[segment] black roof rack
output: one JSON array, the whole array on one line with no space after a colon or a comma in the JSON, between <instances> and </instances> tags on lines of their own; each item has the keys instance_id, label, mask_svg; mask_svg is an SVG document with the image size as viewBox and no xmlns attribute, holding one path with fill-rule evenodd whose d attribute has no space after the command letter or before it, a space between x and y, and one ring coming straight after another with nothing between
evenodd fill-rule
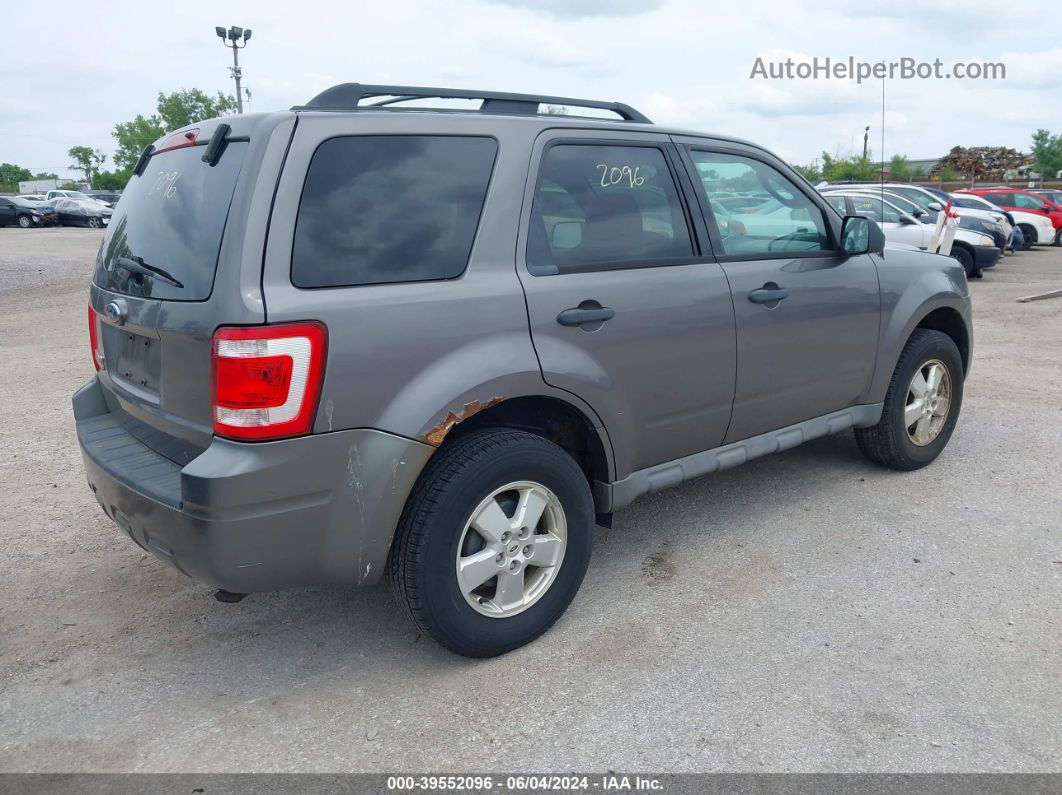
<instances>
[{"instance_id":1,"label":"black roof rack","mask_svg":"<svg viewBox=\"0 0 1062 795\"><path fill-rule=\"evenodd\" d=\"M327 89L316 96L303 106L297 106L292 110L350 110L360 108L376 108L418 98L473 99L483 100L478 111L486 113L537 115L542 104L601 109L613 112L626 121L651 124L650 120L639 111L623 103L514 93L442 88L374 85L365 85L357 83L345 83ZM380 97L386 98L369 104L360 104L365 100Z\"/></svg>"}]
</instances>

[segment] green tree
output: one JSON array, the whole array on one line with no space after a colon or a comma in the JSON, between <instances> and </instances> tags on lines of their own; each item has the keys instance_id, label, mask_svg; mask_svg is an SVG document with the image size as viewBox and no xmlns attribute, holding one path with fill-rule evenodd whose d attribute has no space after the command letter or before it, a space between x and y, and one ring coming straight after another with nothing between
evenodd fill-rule
<instances>
[{"instance_id":1,"label":"green tree","mask_svg":"<svg viewBox=\"0 0 1062 795\"><path fill-rule=\"evenodd\" d=\"M70 166L71 170L83 172L85 183L92 185L95 176L106 159L106 155L100 150L84 146L75 146L69 149L68 154L74 162Z\"/></svg>"},{"instance_id":2,"label":"green tree","mask_svg":"<svg viewBox=\"0 0 1062 795\"><path fill-rule=\"evenodd\" d=\"M0 192L6 192L11 193L18 192L18 182L32 179L32 174L28 169L9 163L0 163Z\"/></svg>"},{"instance_id":3,"label":"green tree","mask_svg":"<svg viewBox=\"0 0 1062 795\"><path fill-rule=\"evenodd\" d=\"M157 99L156 112L146 117L140 114L130 121L117 124L112 133L117 143L117 148L112 160L119 171L130 171L146 146L152 143L167 132L201 120L231 114L236 108L235 97L219 92L213 97L198 89L182 89L170 94L160 92Z\"/></svg>"},{"instance_id":4,"label":"green tree","mask_svg":"<svg viewBox=\"0 0 1062 795\"><path fill-rule=\"evenodd\" d=\"M871 181L879 178L878 168L870 159L870 153L868 153L868 159L864 160L861 156L853 155L844 156L840 155L832 156L824 151L822 155L822 177L830 181Z\"/></svg>"},{"instance_id":5,"label":"green tree","mask_svg":"<svg viewBox=\"0 0 1062 795\"><path fill-rule=\"evenodd\" d=\"M815 183L821 180L823 176L818 159L807 165L793 165L793 168L811 183Z\"/></svg>"},{"instance_id":6,"label":"green tree","mask_svg":"<svg viewBox=\"0 0 1062 795\"><path fill-rule=\"evenodd\" d=\"M1062 134L1052 135L1047 129L1039 129L1032 135L1032 154L1035 160L1037 170L1040 174L1042 179L1054 179L1056 174L1062 169Z\"/></svg>"},{"instance_id":7,"label":"green tree","mask_svg":"<svg viewBox=\"0 0 1062 795\"><path fill-rule=\"evenodd\" d=\"M101 171L97 173L92 184L94 188L98 190L117 191L124 189L131 175L130 169L120 169L113 171Z\"/></svg>"}]
</instances>

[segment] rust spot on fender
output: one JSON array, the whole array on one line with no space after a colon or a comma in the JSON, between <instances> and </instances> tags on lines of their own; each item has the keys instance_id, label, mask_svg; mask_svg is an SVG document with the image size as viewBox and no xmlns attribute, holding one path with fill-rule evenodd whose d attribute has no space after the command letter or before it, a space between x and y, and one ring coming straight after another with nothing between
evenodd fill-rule
<instances>
[{"instance_id":1,"label":"rust spot on fender","mask_svg":"<svg viewBox=\"0 0 1062 795\"><path fill-rule=\"evenodd\" d=\"M440 446L454 426L483 410L487 409L501 402L505 398L498 396L485 401L475 400L465 404L460 412L449 411L442 421L434 426L423 435L424 442L434 447Z\"/></svg>"}]
</instances>

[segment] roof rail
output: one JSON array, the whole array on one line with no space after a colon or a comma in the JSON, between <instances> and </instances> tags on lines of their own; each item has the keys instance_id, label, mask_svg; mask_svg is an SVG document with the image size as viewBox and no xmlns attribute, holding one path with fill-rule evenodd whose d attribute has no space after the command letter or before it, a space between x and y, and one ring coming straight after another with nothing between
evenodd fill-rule
<instances>
[{"instance_id":1,"label":"roof rail","mask_svg":"<svg viewBox=\"0 0 1062 795\"><path fill-rule=\"evenodd\" d=\"M347 83L334 86L320 93L303 106L297 106L292 110L351 110L360 108L376 108L418 98L479 99L483 101L478 111L487 113L539 115L539 105L546 104L601 109L613 112L626 121L651 124L650 120L639 111L623 103L514 93L442 88L374 85L365 85L357 83ZM361 104L365 100L380 97L386 98L373 103Z\"/></svg>"}]
</instances>

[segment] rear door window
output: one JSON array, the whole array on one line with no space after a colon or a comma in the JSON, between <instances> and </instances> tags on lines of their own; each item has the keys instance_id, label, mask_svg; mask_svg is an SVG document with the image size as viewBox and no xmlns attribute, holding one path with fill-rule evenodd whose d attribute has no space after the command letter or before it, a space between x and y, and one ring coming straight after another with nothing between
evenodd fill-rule
<instances>
[{"instance_id":1,"label":"rear door window","mask_svg":"<svg viewBox=\"0 0 1062 795\"><path fill-rule=\"evenodd\" d=\"M527 253L528 270L535 275L542 275L681 263L693 256L691 237L677 189L663 152L656 147L585 144L558 144L545 151L531 213Z\"/></svg>"},{"instance_id":2,"label":"rear door window","mask_svg":"<svg viewBox=\"0 0 1062 795\"><path fill-rule=\"evenodd\" d=\"M212 167L202 161L204 146L194 146L163 152L151 158L141 176L132 176L115 209L97 259L94 281L98 286L125 294L172 300L198 301L207 299L211 293L224 229L231 201L248 146L247 142L230 142L216 165ZM169 273L183 288L163 279L128 271L119 262L123 257Z\"/></svg>"},{"instance_id":3,"label":"rear door window","mask_svg":"<svg viewBox=\"0 0 1062 795\"><path fill-rule=\"evenodd\" d=\"M486 137L390 135L337 137L323 142L313 156L305 181L297 217L290 278L296 287L313 288L451 279L460 276L467 266L497 151L496 140Z\"/></svg>"}]
</instances>

